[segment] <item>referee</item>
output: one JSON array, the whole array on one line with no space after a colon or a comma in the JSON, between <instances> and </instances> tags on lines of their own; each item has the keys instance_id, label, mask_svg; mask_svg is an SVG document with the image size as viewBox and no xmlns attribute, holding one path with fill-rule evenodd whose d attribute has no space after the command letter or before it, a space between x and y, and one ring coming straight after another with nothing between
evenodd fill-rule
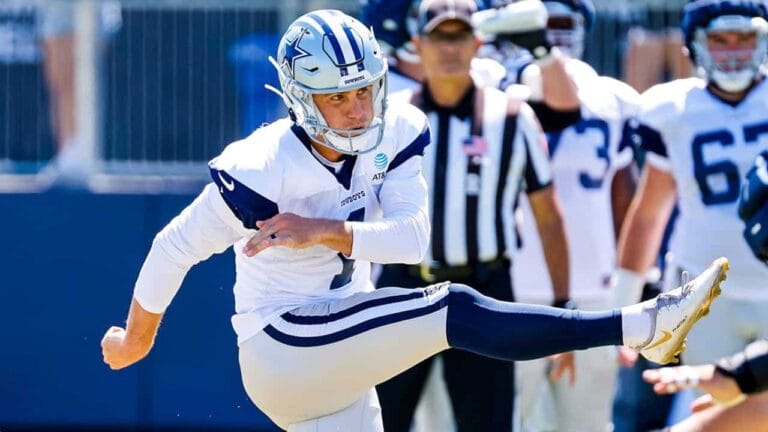
<instances>
[{"instance_id":1,"label":"referee","mask_svg":"<svg viewBox=\"0 0 768 432\"><path fill-rule=\"evenodd\" d=\"M432 282L446 280L468 284L488 296L507 301L514 300L510 272L510 249L517 245L513 212L519 193L527 193L537 223L557 304L562 307L568 300L568 255L562 217L552 185L545 138L531 108L496 89L477 85L470 76L470 64L482 42L474 34L470 18L476 7L474 0L426 0L420 5L418 21L420 37L415 38L426 80L410 101L429 115L432 143L425 149L423 171L430 189L432 233L431 246L422 265L385 265L377 286L419 287ZM485 358L466 352L450 350L443 353L444 375L459 431L511 431L514 394L514 363ZM389 432L408 432L433 359L430 359L377 387L382 409L385 430ZM560 367L572 368L571 357L566 355Z\"/></svg>"}]
</instances>

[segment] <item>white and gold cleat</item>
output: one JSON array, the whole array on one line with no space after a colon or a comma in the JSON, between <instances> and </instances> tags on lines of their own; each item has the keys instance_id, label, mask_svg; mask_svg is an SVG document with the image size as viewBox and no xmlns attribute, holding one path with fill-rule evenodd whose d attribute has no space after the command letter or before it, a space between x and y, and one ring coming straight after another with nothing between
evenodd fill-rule
<instances>
[{"instance_id":1,"label":"white and gold cleat","mask_svg":"<svg viewBox=\"0 0 768 432\"><path fill-rule=\"evenodd\" d=\"M662 294L653 299L646 302L648 310L653 318L652 336L643 344L635 348L648 360L660 364L677 363L679 354L685 350L686 336L697 321L708 314L712 302L721 292L721 284L726 278L726 273L730 267L727 258L722 257L715 260L707 269L694 279L675 289Z\"/></svg>"}]
</instances>

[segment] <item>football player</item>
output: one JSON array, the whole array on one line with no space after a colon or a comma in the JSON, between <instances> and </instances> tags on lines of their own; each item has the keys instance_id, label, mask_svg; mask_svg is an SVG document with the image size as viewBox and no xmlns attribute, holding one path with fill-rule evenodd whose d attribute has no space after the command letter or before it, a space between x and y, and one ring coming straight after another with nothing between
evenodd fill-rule
<instances>
[{"instance_id":1,"label":"football player","mask_svg":"<svg viewBox=\"0 0 768 432\"><path fill-rule=\"evenodd\" d=\"M631 141L623 138L625 130L639 108L639 95L630 87L612 78L600 76L580 58L584 50L585 37L594 19L594 8L590 0L543 1L548 13L546 39L553 47L557 47L566 59L566 69L577 88L581 111L580 118L574 125L547 135L554 182L562 207L569 247L571 300L581 309L596 310L608 307L610 274L615 266L616 252L616 237L633 192L632 154ZM549 363L546 359L518 363L518 396L523 430L592 431L605 430L609 423L617 373L616 351L610 347L576 352L576 383L559 380L548 385L546 372ZM515 291L519 301L540 304L552 304L549 277L534 219L527 199L522 197L519 204L521 245L513 259L513 278L517 283ZM529 62L523 63L516 75L526 74Z\"/></svg>"},{"instance_id":2,"label":"football player","mask_svg":"<svg viewBox=\"0 0 768 432\"><path fill-rule=\"evenodd\" d=\"M442 350L456 348L506 360L521 360L603 345L628 345L660 363L674 361L682 349L687 332L709 308L729 267L726 258L719 259L692 283L653 300L619 309L596 312L575 311L495 301L464 285L446 282L418 289L384 288L374 291L369 278L369 262L417 264L423 259L429 237L428 206L420 159L429 137L425 116L409 104L387 109L385 94L387 65L371 32L358 21L335 10L319 10L302 16L292 23L280 41L275 63L289 115L230 145L209 164L213 182L156 236L137 280L126 326L109 328L101 342L104 361L113 369L122 369L144 358L152 348L162 316L192 265L235 244L236 261L235 314L231 320L237 334L242 381L252 402L280 426L291 431L382 431L381 417L374 386Z\"/></svg>"},{"instance_id":3,"label":"football player","mask_svg":"<svg viewBox=\"0 0 768 432\"><path fill-rule=\"evenodd\" d=\"M690 335L685 361L693 363L708 363L736 352L755 339L768 336L768 292L765 288L768 268L752 255L749 247L741 238L742 225L737 213L740 181L757 154L768 148L768 90L764 70L768 47L768 6L761 0L697 0L686 5L682 26L689 55L704 77L683 79L655 86L643 93L637 132L647 156L647 162L620 237L618 281L615 304L627 304L639 298L644 279L642 275L655 260L666 223L676 203L681 211L669 246L675 261L668 269L674 273L664 279L673 286L679 281L682 270L695 273L706 267L711 257L727 254L734 264L734 271L729 278L727 293L722 303L712 310L712 318Z\"/></svg>"}]
</instances>

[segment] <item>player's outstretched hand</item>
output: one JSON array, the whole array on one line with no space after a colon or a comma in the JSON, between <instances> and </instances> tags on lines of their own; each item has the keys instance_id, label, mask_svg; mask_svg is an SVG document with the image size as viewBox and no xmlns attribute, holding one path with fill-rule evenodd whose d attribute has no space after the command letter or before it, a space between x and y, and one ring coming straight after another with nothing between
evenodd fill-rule
<instances>
[{"instance_id":1,"label":"player's outstretched hand","mask_svg":"<svg viewBox=\"0 0 768 432\"><path fill-rule=\"evenodd\" d=\"M111 369L115 370L122 369L137 362L147 355L149 349L137 346L128 342L125 337L126 333L124 328L113 326L107 330L101 342L102 352L104 361Z\"/></svg>"},{"instance_id":2,"label":"player's outstretched hand","mask_svg":"<svg viewBox=\"0 0 768 432\"><path fill-rule=\"evenodd\" d=\"M253 256L270 247L277 246L282 246L294 249L302 249L323 243L331 231L337 226L343 226L343 222L321 219L305 218L292 213L281 213L266 220L257 222L258 232L248 241L243 250L247 256Z\"/></svg>"},{"instance_id":3,"label":"player's outstretched hand","mask_svg":"<svg viewBox=\"0 0 768 432\"><path fill-rule=\"evenodd\" d=\"M643 372L643 379L653 385L654 391L659 394L665 394L674 393L687 388L697 387L708 393L695 401L692 410L697 411L710 407L713 403L732 405L741 401L744 397L735 381L717 372L714 365L710 365L692 366L668 367L657 369L650 369Z\"/></svg>"}]
</instances>

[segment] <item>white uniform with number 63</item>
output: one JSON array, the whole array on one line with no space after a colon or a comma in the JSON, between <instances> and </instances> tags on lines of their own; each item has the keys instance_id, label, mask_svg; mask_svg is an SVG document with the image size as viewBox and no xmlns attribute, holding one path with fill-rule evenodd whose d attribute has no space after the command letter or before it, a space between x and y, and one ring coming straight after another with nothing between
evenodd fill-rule
<instances>
[{"instance_id":1,"label":"white uniform with number 63","mask_svg":"<svg viewBox=\"0 0 768 432\"><path fill-rule=\"evenodd\" d=\"M743 225L736 212L741 182L757 155L768 148L768 85L764 79L748 92L746 97L735 105L728 104L707 90L705 82L697 77L654 86L643 94L638 132L649 163L656 168L669 172L675 180L680 214L669 246L675 261L673 269L678 268L694 274L704 269L711 260L719 256L727 256L733 266L723 290L723 301L711 309L712 316L690 334L685 362L708 362L736 351L748 341L768 335L768 320L764 311L768 304L768 268L754 257L742 235ZM667 285L677 283L678 273L668 277Z\"/></svg>"},{"instance_id":2,"label":"white uniform with number 63","mask_svg":"<svg viewBox=\"0 0 768 432\"><path fill-rule=\"evenodd\" d=\"M747 299L768 298L768 268L753 256L742 236L743 224L737 216L737 204L741 182L758 153L768 148L768 86L763 80L737 106L731 106L710 93L701 79L692 78L655 86L642 95L642 111L639 118L643 147L648 153L648 162L657 168L670 172L675 180L679 197L680 216L670 246L678 265L694 274L705 269L713 257L727 256L732 264L724 296ZM653 139L654 130L660 140Z\"/></svg>"}]
</instances>

